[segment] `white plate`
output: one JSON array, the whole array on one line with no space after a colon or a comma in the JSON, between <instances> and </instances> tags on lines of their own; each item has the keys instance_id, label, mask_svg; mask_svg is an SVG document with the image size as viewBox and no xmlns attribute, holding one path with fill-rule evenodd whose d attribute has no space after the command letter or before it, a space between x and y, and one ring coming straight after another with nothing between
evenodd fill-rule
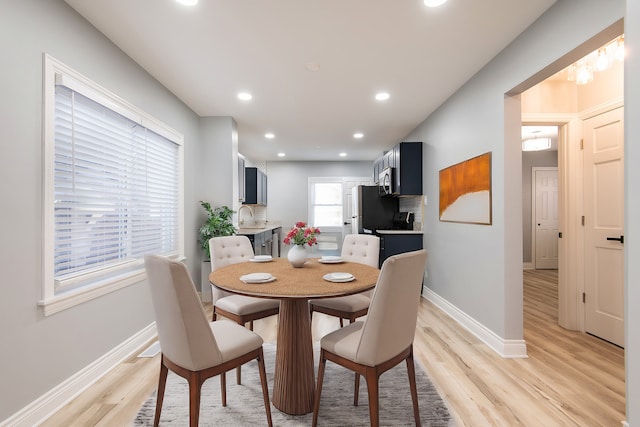
<instances>
[{"instance_id":1,"label":"white plate","mask_svg":"<svg viewBox=\"0 0 640 427\"><path fill-rule=\"evenodd\" d=\"M323 278L324 279L328 281L341 283L344 282L348 282L354 280L355 278L352 274L348 273L339 272L335 272L333 273L329 273L324 275Z\"/></svg>"},{"instance_id":2,"label":"white plate","mask_svg":"<svg viewBox=\"0 0 640 427\"><path fill-rule=\"evenodd\" d=\"M250 273L252 274L247 274L240 277L240 280L246 283L267 283L277 279L269 273Z\"/></svg>"},{"instance_id":3,"label":"white plate","mask_svg":"<svg viewBox=\"0 0 640 427\"><path fill-rule=\"evenodd\" d=\"M256 255L256 256L248 261L253 262L269 262L273 260L272 256L270 255Z\"/></svg>"},{"instance_id":4,"label":"white plate","mask_svg":"<svg viewBox=\"0 0 640 427\"><path fill-rule=\"evenodd\" d=\"M345 262L341 256L322 256L319 260L320 263L329 264Z\"/></svg>"}]
</instances>

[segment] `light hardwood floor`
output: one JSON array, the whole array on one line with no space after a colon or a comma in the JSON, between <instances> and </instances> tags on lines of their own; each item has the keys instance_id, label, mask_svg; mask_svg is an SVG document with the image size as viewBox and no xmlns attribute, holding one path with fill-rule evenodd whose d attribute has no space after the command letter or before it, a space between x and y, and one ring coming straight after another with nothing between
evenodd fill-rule
<instances>
[{"instance_id":1,"label":"light hardwood floor","mask_svg":"<svg viewBox=\"0 0 640 427\"><path fill-rule=\"evenodd\" d=\"M620 426L625 412L624 353L622 349L589 335L565 330L557 326L557 272L546 270L524 272L524 314L525 337L529 357L525 359L503 359L426 300L421 301L414 349L417 359L422 364L443 397L456 416L457 424L463 426ZM132 357L49 419L43 426L128 426L142 404L155 389L159 366L159 356L152 358ZM314 340L339 326L336 319L315 313L313 319ZM276 317L255 322L255 330L268 342L276 342ZM235 381L228 381L229 388ZM210 304L206 309L210 314Z\"/></svg>"}]
</instances>

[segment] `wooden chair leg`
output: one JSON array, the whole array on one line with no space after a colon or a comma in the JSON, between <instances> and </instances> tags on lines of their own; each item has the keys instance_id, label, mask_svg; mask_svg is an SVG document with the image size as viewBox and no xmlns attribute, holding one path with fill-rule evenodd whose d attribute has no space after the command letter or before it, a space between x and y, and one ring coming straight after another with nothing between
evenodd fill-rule
<instances>
[{"instance_id":1,"label":"wooden chair leg","mask_svg":"<svg viewBox=\"0 0 640 427\"><path fill-rule=\"evenodd\" d=\"M341 329L344 325L343 324L343 319L341 318L339 318L340 325Z\"/></svg>"},{"instance_id":2,"label":"wooden chair leg","mask_svg":"<svg viewBox=\"0 0 640 427\"><path fill-rule=\"evenodd\" d=\"M226 372L224 372L220 374L220 382L221 392L222 406L226 408L227 403L226 394Z\"/></svg>"},{"instance_id":3,"label":"wooden chair leg","mask_svg":"<svg viewBox=\"0 0 640 427\"><path fill-rule=\"evenodd\" d=\"M406 361L407 367L413 407L415 423L416 427L421 427L421 422L418 401L417 389L415 373L415 367L413 358L412 347Z\"/></svg>"},{"instance_id":4,"label":"wooden chair leg","mask_svg":"<svg viewBox=\"0 0 640 427\"><path fill-rule=\"evenodd\" d=\"M375 368L368 368L366 372L366 378L369 404L370 422L371 427L379 427L379 401L378 380L378 376Z\"/></svg>"},{"instance_id":5,"label":"wooden chair leg","mask_svg":"<svg viewBox=\"0 0 640 427\"><path fill-rule=\"evenodd\" d=\"M314 400L312 427L316 427L317 424L320 402L323 380L325 366L326 362L326 358L324 358L324 350L321 350L319 364L316 390Z\"/></svg>"},{"instance_id":6,"label":"wooden chair leg","mask_svg":"<svg viewBox=\"0 0 640 427\"><path fill-rule=\"evenodd\" d=\"M188 380L189 386L189 415L190 421L189 423L190 427L198 427L199 420L200 400L201 387L202 383L199 376L198 372L193 372Z\"/></svg>"},{"instance_id":7,"label":"wooden chair leg","mask_svg":"<svg viewBox=\"0 0 640 427\"><path fill-rule=\"evenodd\" d=\"M168 372L168 368L164 364L163 356L161 356L161 362L159 378L158 383L157 398L155 415L154 422L154 427L157 427L159 424L165 389Z\"/></svg>"},{"instance_id":8,"label":"wooden chair leg","mask_svg":"<svg viewBox=\"0 0 640 427\"><path fill-rule=\"evenodd\" d=\"M272 427L272 418L269 400L269 394L268 390L266 372L265 368L263 352L262 347L260 350L258 360L259 370L262 387L264 404L267 417L268 425L270 427Z\"/></svg>"},{"instance_id":9,"label":"wooden chair leg","mask_svg":"<svg viewBox=\"0 0 640 427\"><path fill-rule=\"evenodd\" d=\"M236 379L237 385L241 385L241 366L238 366L236 369ZM253 330L253 321L250 321L249 324L249 328L252 332ZM246 327L245 322L240 321L237 323L244 327Z\"/></svg>"},{"instance_id":10,"label":"wooden chair leg","mask_svg":"<svg viewBox=\"0 0 640 427\"><path fill-rule=\"evenodd\" d=\"M359 394L359 388L360 378L360 374L356 373L355 372L354 389L354 406L358 406Z\"/></svg>"}]
</instances>

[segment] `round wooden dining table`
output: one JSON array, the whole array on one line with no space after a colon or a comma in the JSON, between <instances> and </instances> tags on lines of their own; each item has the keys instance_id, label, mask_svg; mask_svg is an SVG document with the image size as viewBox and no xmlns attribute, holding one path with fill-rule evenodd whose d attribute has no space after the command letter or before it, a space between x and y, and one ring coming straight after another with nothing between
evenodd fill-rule
<instances>
[{"instance_id":1,"label":"round wooden dining table","mask_svg":"<svg viewBox=\"0 0 640 427\"><path fill-rule=\"evenodd\" d=\"M309 299L336 297L358 293L374 288L380 272L377 268L357 263L347 262L322 264L318 259L309 259L302 268L293 268L286 258L275 258L268 262L246 262L234 264L218 269L209 275L210 282L218 288L232 293L256 297L276 299L280 300L273 393L272 400L274 406L282 412L293 415L302 415L312 412L315 389L315 383ZM253 284L241 282L240 277L251 273L268 273L276 278L272 282ZM350 273L356 278L352 281L335 283L325 280L324 275L337 272Z\"/></svg>"}]
</instances>

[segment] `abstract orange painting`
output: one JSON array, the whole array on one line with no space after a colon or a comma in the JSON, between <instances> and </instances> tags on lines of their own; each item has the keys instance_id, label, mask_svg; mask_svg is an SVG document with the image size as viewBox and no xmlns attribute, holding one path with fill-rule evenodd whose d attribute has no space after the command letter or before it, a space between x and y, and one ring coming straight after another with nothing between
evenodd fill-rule
<instances>
[{"instance_id":1,"label":"abstract orange painting","mask_svg":"<svg viewBox=\"0 0 640 427\"><path fill-rule=\"evenodd\" d=\"M491 151L443 169L439 173L439 213L441 221L491 225L492 219L491 186Z\"/></svg>"}]
</instances>

